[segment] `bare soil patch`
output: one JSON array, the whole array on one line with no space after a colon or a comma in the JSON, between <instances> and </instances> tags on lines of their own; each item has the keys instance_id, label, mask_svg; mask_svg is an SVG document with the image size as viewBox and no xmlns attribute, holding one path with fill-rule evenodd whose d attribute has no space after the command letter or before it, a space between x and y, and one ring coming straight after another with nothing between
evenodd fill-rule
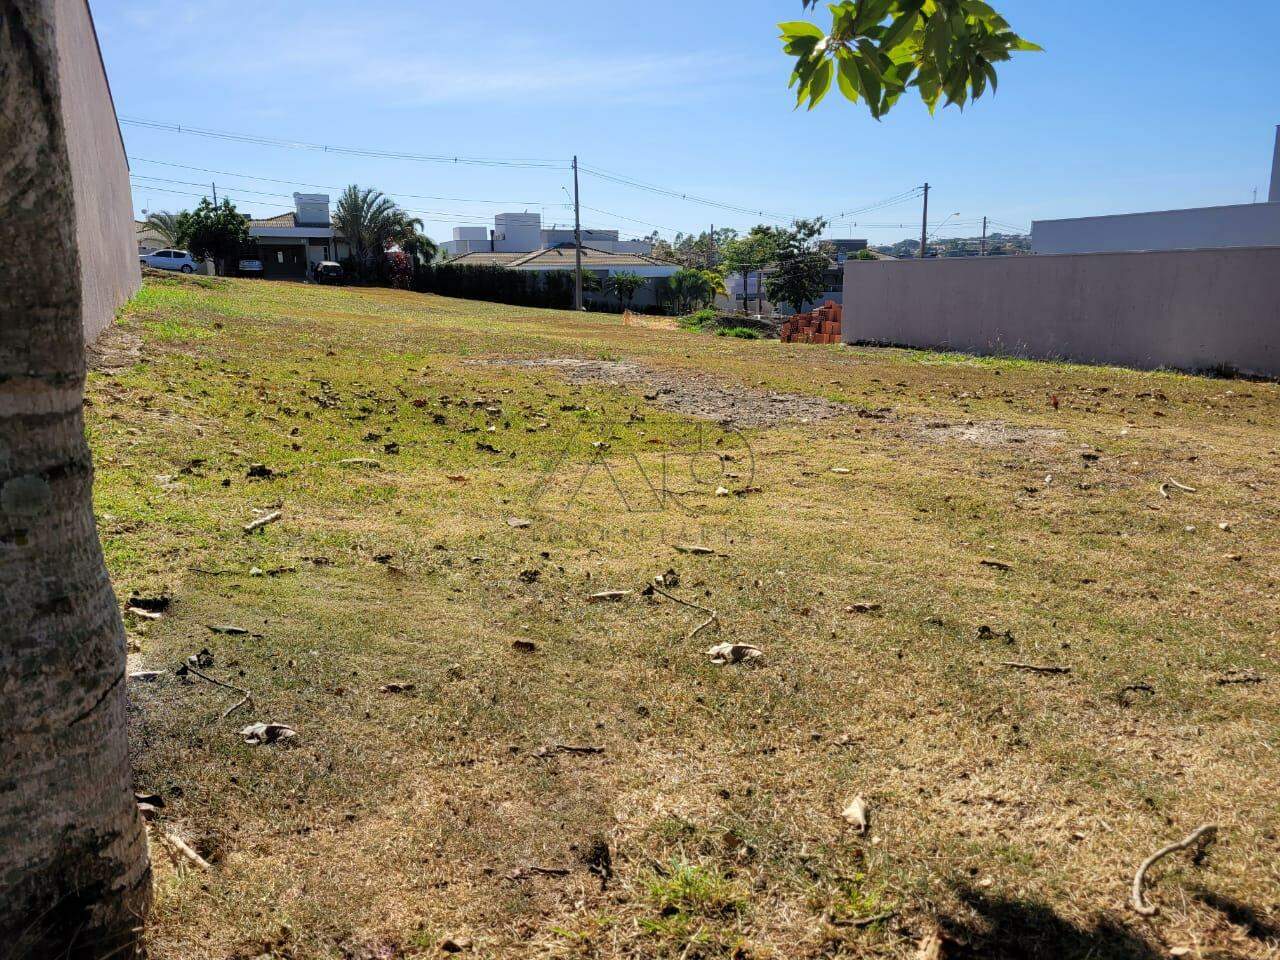
<instances>
[{"instance_id":1,"label":"bare soil patch","mask_svg":"<svg viewBox=\"0 0 1280 960\"><path fill-rule=\"evenodd\" d=\"M661 407L690 416L748 427L770 427L793 422L805 423L842 417L856 412L850 405L815 396L761 391L742 386L725 386L708 377L690 373L661 370L628 361L596 360L576 358L537 358L539 359L479 361L497 365L550 369L562 372L571 383L595 383L643 388L645 399Z\"/></svg>"},{"instance_id":2,"label":"bare soil patch","mask_svg":"<svg viewBox=\"0 0 1280 960\"><path fill-rule=\"evenodd\" d=\"M112 324L93 343L87 344L85 349L87 366L92 371L113 374L128 368L140 360L143 339L136 333L116 324Z\"/></svg>"},{"instance_id":3,"label":"bare soil patch","mask_svg":"<svg viewBox=\"0 0 1280 960\"><path fill-rule=\"evenodd\" d=\"M991 447L1048 442L1062 439L1063 431L1051 428L1021 428L999 420L983 421L970 421L956 423L937 421L929 421L921 424L917 436L929 442L959 442L985 447Z\"/></svg>"}]
</instances>

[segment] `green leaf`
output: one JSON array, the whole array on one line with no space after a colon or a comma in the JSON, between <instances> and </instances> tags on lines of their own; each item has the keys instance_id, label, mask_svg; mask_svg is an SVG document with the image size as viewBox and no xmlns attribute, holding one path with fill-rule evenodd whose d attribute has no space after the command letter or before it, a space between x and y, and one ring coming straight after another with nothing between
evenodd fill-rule
<instances>
[{"instance_id":1,"label":"green leaf","mask_svg":"<svg viewBox=\"0 0 1280 960\"><path fill-rule=\"evenodd\" d=\"M861 81L861 87L874 116L878 119L881 115L882 85L879 76L871 66L861 59L854 60L858 69Z\"/></svg>"},{"instance_id":2,"label":"green leaf","mask_svg":"<svg viewBox=\"0 0 1280 960\"><path fill-rule=\"evenodd\" d=\"M791 21L777 24L784 39L800 37L812 37L818 40L822 39L827 35L816 25L807 21Z\"/></svg>"},{"instance_id":3,"label":"green leaf","mask_svg":"<svg viewBox=\"0 0 1280 960\"><path fill-rule=\"evenodd\" d=\"M895 20L880 40L881 49L887 51L892 57L892 51L910 37L919 21L919 13L904 13Z\"/></svg>"},{"instance_id":4,"label":"green leaf","mask_svg":"<svg viewBox=\"0 0 1280 960\"><path fill-rule=\"evenodd\" d=\"M851 101L856 103L860 99L861 89L861 84L855 60L847 57L839 60L837 76L839 87L844 96Z\"/></svg>"},{"instance_id":5,"label":"green leaf","mask_svg":"<svg viewBox=\"0 0 1280 960\"><path fill-rule=\"evenodd\" d=\"M1044 52L1044 48L1035 43L1020 37L1015 37L1013 42L1010 46L1011 49L1023 52Z\"/></svg>"},{"instance_id":6,"label":"green leaf","mask_svg":"<svg viewBox=\"0 0 1280 960\"><path fill-rule=\"evenodd\" d=\"M808 88L809 104L808 109L812 110L819 104L829 90L831 84L833 71L831 61L824 59L814 72Z\"/></svg>"}]
</instances>

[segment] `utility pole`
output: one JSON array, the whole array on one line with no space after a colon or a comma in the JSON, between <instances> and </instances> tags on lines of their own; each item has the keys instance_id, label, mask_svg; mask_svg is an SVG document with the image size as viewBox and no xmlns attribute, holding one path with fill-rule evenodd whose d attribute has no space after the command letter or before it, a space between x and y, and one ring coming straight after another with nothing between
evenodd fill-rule
<instances>
[{"instance_id":1,"label":"utility pole","mask_svg":"<svg viewBox=\"0 0 1280 960\"><path fill-rule=\"evenodd\" d=\"M575 310L579 311L583 310L583 291L582 252L580 218L578 159L576 154L573 159L574 193L575 225Z\"/></svg>"},{"instance_id":2,"label":"utility pole","mask_svg":"<svg viewBox=\"0 0 1280 960\"><path fill-rule=\"evenodd\" d=\"M216 182L211 183L213 198L213 203L216 208L218 202L217 200Z\"/></svg>"},{"instance_id":3,"label":"utility pole","mask_svg":"<svg viewBox=\"0 0 1280 960\"><path fill-rule=\"evenodd\" d=\"M924 259L926 255L927 235L928 201L930 186L927 182L923 186L923 208L922 223L919 258Z\"/></svg>"},{"instance_id":4,"label":"utility pole","mask_svg":"<svg viewBox=\"0 0 1280 960\"><path fill-rule=\"evenodd\" d=\"M711 270L714 266L715 252L715 228L713 222L710 227L708 250L708 257L707 268Z\"/></svg>"},{"instance_id":5,"label":"utility pole","mask_svg":"<svg viewBox=\"0 0 1280 960\"><path fill-rule=\"evenodd\" d=\"M984 215L983 219L982 236L980 248L980 256L986 257L987 253L987 239L988 217Z\"/></svg>"}]
</instances>

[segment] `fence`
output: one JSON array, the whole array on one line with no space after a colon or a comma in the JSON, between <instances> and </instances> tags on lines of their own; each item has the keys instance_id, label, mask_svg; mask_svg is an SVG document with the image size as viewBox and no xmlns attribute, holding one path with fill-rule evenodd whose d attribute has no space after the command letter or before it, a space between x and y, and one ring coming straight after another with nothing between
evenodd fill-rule
<instances>
[{"instance_id":1,"label":"fence","mask_svg":"<svg viewBox=\"0 0 1280 960\"><path fill-rule=\"evenodd\" d=\"M127 162L92 20L86 0L57 0L55 7L55 35L62 112L72 177L81 278L85 340L91 342L111 323L116 309L134 293L141 284Z\"/></svg>"},{"instance_id":2,"label":"fence","mask_svg":"<svg viewBox=\"0 0 1280 960\"><path fill-rule=\"evenodd\" d=\"M846 266L843 329L844 342L872 342L990 354L1199 371L1226 370L1270 377L1280 376L1280 246L1180 251L893 261L849 261Z\"/></svg>"}]
</instances>

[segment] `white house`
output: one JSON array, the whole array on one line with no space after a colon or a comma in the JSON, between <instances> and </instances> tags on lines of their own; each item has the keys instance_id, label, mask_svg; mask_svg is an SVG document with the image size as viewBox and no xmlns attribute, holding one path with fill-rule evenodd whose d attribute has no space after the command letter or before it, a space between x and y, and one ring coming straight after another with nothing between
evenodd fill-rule
<instances>
[{"instance_id":1,"label":"white house","mask_svg":"<svg viewBox=\"0 0 1280 960\"><path fill-rule=\"evenodd\" d=\"M256 256L263 264L265 277L305 279L313 264L323 261L339 260L351 254L350 246L335 229L330 218L328 194L293 194L295 210L266 219L250 219L249 234L256 247Z\"/></svg>"},{"instance_id":2,"label":"white house","mask_svg":"<svg viewBox=\"0 0 1280 960\"><path fill-rule=\"evenodd\" d=\"M649 281L633 296L632 305L636 307L654 306L658 300L659 286L656 281L671 277L680 269L679 265L660 260L643 254L611 251L588 247L584 245L582 251L582 267L585 274L589 274L598 282L599 292L591 294L588 299L606 301L615 299L609 294L607 281L609 277L621 272L635 273ZM576 267L575 246L570 243L524 253L482 251L463 254L452 259L450 264L480 266L498 266L526 272L574 271Z\"/></svg>"},{"instance_id":3,"label":"white house","mask_svg":"<svg viewBox=\"0 0 1280 960\"><path fill-rule=\"evenodd\" d=\"M1268 202L1065 219L1034 221L1032 225L1032 252L1038 254L1066 254L1241 247L1280 246L1280 131L1278 127Z\"/></svg>"},{"instance_id":4,"label":"white house","mask_svg":"<svg viewBox=\"0 0 1280 960\"><path fill-rule=\"evenodd\" d=\"M441 244L441 251L448 259L471 253L528 253L574 243L574 230L570 227L543 227L540 213L518 213L503 213L495 216L493 230L480 226L454 227L452 233L452 239ZM641 240L620 240L618 230L582 229L581 237L582 246L605 252L647 255L652 252L652 244Z\"/></svg>"}]
</instances>

